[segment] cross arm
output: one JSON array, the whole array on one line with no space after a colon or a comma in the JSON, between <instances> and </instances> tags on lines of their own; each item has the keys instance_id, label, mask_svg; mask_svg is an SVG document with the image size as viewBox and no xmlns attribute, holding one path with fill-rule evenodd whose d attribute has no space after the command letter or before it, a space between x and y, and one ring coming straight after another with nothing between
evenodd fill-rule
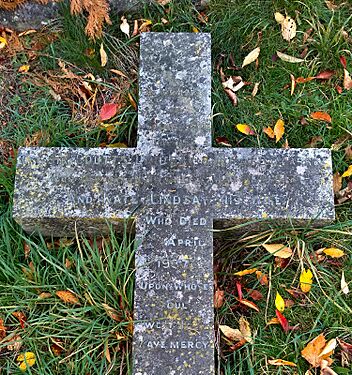
<instances>
[{"instance_id":1,"label":"cross arm","mask_svg":"<svg viewBox=\"0 0 352 375\"><path fill-rule=\"evenodd\" d=\"M276 223L292 222L299 225L311 222L315 225L327 224L335 219L332 183L332 166L330 149L258 149L240 148L238 149L213 149L214 176L213 181L213 196L214 218L217 226L227 226L257 219L274 219Z\"/></svg>"},{"instance_id":2,"label":"cross arm","mask_svg":"<svg viewBox=\"0 0 352 375\"><path fill-rule=\"evenodd\" d=\"M139 185L136 170L138 166L137 157L134 149L70 148L20 148L17 161L17 169L15 185L13 215L16 221L28 232L39 231L44 235L65 236L74 235L76 230L90 234L97 233L104 233L108 232L107 220L114 225L118 225L131 215L138 204L138 191Z\"/></svg>"}]
</instances>

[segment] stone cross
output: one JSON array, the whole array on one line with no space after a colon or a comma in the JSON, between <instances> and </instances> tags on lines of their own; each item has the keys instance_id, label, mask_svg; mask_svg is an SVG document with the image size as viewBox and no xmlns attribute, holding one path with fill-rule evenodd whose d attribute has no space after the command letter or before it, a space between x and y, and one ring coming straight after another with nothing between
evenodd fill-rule
<instances>
[{"instance_id":1,"label":"stone cross","mask_svg":"<svg viewBox=\"0 0 352 375\"><path fill-rule=\"evenodd\" d=\"M141 35L141 57L138 144L134 149L81 148L20 148L18 157L14 203L14 218L29 232L38 230L45 235L66 236L78 233L108 233L106 222L121 227L121 219L136 218L136 238L138 245L135 256L136 273L135 294L135 325L133 351L134 375L208 375L214 373L213 292L213 224L224 227L236 223L259 219L270 219L280 223L287 221L300 224L311 222L322 224L334 220L331 156L328 149L226 149L212 148L211 131L211 40L209 34L193 33L146 33Z\"/></svg>"}]
</instances>

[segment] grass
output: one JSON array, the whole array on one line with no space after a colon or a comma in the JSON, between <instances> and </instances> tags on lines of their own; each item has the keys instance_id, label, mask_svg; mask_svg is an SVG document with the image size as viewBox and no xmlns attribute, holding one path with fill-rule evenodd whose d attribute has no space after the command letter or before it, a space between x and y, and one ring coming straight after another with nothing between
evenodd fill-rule
<instances>
[{"instance_id":1,"label":"grass","mask_svg":"<svg viewBox=\"0 0 352 375\"><path fill-rule=\"evenodd\" d=\"M130 97L137 101L138 36L128 39L118 29L119 17L112 15L113 26L106 28L103 40L109 59L107 67L100 67L99 49L101 41L88 41L84 34L84 18L72 18L64 5L61 19L52 29L24 38L29 49L40 42L42 46L33 60L26 51L20 51L4 60L0 76L0 132L2 165L0 171L1 242L0 247L0 314L9 335L22 343L22 348L8 349L9 342L0 341L0 372L6 374L21 373L16 362L17 355L25 351L34 351L38 363L26 371L33 374L129 374L131 370L131 322L133 310L133 263L134 243L127 234L118 238L114 232L106 239L71 239L53 240L25 234L11 219L11 205L15 167L15 150L22 145L96 147L122 142L129 146L136 144L137 112ZM212 33L213 77L213 139L225 136L234 147L282 147L286 139L291 147L308 147L314 137L321 137L317 146L332 148L334 170L343 173L351 162L346 156L345 148L352 145L352 90L339 94L334 86L342 84L342 67L339 61L340 54L347 57L348 69L352 72L352 24L350 4L336 1L341 7L331 12L322 0L292 1L279 0L267 1L215 0L207 10L208 22L201 22L199 14L188 1L174 1L169 7L153 6L144 8L140 13L127 15L130 25L135 18L151 19L153 31L191 31L195 28ZM217 341L217 374L304 374L310 366L299 354L308 341L323 332L328 339L336 337L352 342L351 299L339 291L342 269L348 282L352 279L351 237L352 208L351 199L336 205L337 221L321 229L284 227L252 236L228 233L225 239L215 239L215 268L219 288L225 292L225 303L216 312L216 328L222 323L237 329L241 314L248 319L255 338L254 342L232 351L223 339ZM239 74L248 82L260 82L258 95L251 97L252 85L238 91L239 105L234 107L223 92L217 64L222 66L226 75ZM68 69L81 77L89 73L95 77L85 79L97 93L95 101L87 105L80 95L78 81L54 78L51 74L64 74L57 63L64 61ZM278 325L266 326L268 320L275 316L275 291L295 304L284 313L291 325L299 327L286 335ZM110 131L100 128L97 116L102 103L111 100L122 101L123 107ZM298 36L289 43L283 40L273 15L276 10L296 18L298 26ZM271 243L287 243L295 252L288 265L279 264L259 245L269 238ZM303 267L312 269L315 283L308 295L302 298L293 298L287 290L297 287L300 273ZM290 96L290 75L308 77L328 69L338 72L329 82L314 81L297 85L294 95ZM251 299L248 290L254 289L264 296L256 302L262 313L241 306L236 299L236 280L243 284L245 298ZM286 131L283 140L277 143L263 134L262 127L275 124L278 118L284 118ZM233 276L236 271L257 266L271 278L269 286L260 285L254 274L239 279ZM321 247L338 247L346 253L345 257L317 262L312 255ZM245 56L258 45L262 48L258 68L253 64L235 73L226 67L240 66ZM272 58L278 50L296 56L300 55L306 44L309 50L303 64L290 64ZM61 290L69 290L79 297L79 304L73 305L63 303L54 293ZM308 118L313 111L327 111L333 118L332 127ZM341 363L341 350L336 350L333 367L338 374L351 374L352 367ZM267 359L280 358L295 362L299 369L269 366ZM234 129L236 123L247 123L256 130L256 136L245 136ZM27 63L31 64L31 73L27 75L17 73L18 67ZM27 321L21 324L12 312L24 312ZM303 42L304 32L312 27L313 31L308 42ZM118 69L129 78L124 80L109 69ZM52 91L60 94L62 100L55 100ZM43 299L37 298L42 292L51 294ZM299 121L303 115L308 122L304 125ZM341 29L349 35L349 39L343 36Z\"/></svg>"}]
</instances>

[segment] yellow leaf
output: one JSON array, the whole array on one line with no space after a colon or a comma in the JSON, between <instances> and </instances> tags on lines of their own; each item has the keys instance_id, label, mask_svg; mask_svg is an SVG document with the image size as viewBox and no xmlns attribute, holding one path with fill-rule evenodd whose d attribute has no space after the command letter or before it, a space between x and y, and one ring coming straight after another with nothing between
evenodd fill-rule
<instances>
[{"instance_id":1,"label":"yellow leaf","mask_svg":"<svg viewBox=\"0 0 352 375\"><path fill-rule=\"evenodd\" d=\"M325 248L323 251L325 254L333 258L339 258L345 255L345 253L341 250L337 248Z\"/></svg>"},{"instance_id":2,"label":"yellow leaf","mask_svg":"<svg viewBox=\"0 0 352 375\"><path fill-rule=\"evenodd\" d=\"M4 48L7 44L7 40L5 38L1 37L0 38L0 50Z\"/></svg>"},{"instance_id":3,"label":"yellow leaf","mask_svg":"<svg viewBox=\"0 0 352 375\"><path fill-rule=\"evenodd\" d=\"M23 73L25 73L29 71L30 67L30 65L23 65L19 67L18 72Z\"/></svg>"},{"instance_id":4,"label":"yellow leaf","mask_svg":"<svg viewBox=\"0 0 352 375\"><path fill-rule=\"evenodd\" d=\"M245 124L237 124L236 126L237 130L244 134L249 135L253 135L255 134L253 130L251 129L249 125Z\"/></svg>"},{"instance_id":5,"label":"yellow leaf","mask_svg":"<svg viewBox=\"0 0 352 375\"><path fill-rule=\"evenodd\" d=\"M258 307L254 302L244 299L240 299L239 302L244 305L248 307L253 309L258 312L260 311Z\"/></svg>"},{"instance_id":6,"label":"yellow leaf","mask_svg":"<svg viewBox=\"0 0 352 375\"><path fill-rule=\"evenodd\" d=\"M283 312L285 308L285 302L281 295L277 292L276 294L275 303L276 309L280 311L281 312Z\"/></svg>"},{"instance_id":7,"label":"yellow leaf","mask_svg":"<svg viewBox=\"0 0 352 375\"><path fill-rule=\"evenodd\" d=\"M307 269L307 272L304 268L300 276L300 287L303 292L306 293L310 291L313 281L313 275L310 269Z\"/></svg>"},{"instance_id":8,"label":"yellow leaf","mask_svg":"<svg viewBox=\"0 0 352 375\"><path fill-rule=\"evenodd\" d=\"M295 363L281 359L274 359L272 360L268 360L268 362L270 365L279 366L286 366L297 367L297 365Z\"/></svg>"},{"instance_id":9,"label":"yellow leaf","mask_svg":"<svg viewBox=\"0 0 352 375\"><path fill-rule=\"evenodd\" d=\"M282 61L293 63L300 63L304 61L303 59L297 58L296 57L285 54L278 51L277 52L276 51L277 55Z\"/></svg>"},{"instance_id":10,"label":"yellow leaf","mask_svg":"<svg viewBox=\"0 0 352 375\"><path fill-rule=\"evenodd\" d=\"M106 145L107 148L127 148L127 145L125 143L117 142L119 143L115 143Z\"/></svg>"},{"instance_id":11,"label":"yellow leaf","mask_svg":"<svg viewBox=\"0 0 352 375\"><path fill-rule=\"evenodd\" d=\"M58 291L55 293L63 302L71 304L78 304L79 302L78 298L71 292L67 290L63 291Z\"/></svg>"},{"instance_id":12,"label":"yellow leaf","mask_svg":"<svg viewBox=\"0 0 352 375\"><path fill-rule=\"evenodd\" d=\"M252 335L251 333L251 329L249 323L246 319L245 317L241 316L239 320L239 323L240 331L244 339L249 343L253 343Z\"/></svg>"},{"instance_id":13,"label":"yellow leaf","mask_svg":"<svg viewBox=\"0 0 352 375\"><path fill-rule=\"evenodd\" d=\"M104 49L103 43L101 43L100 50L101 66L104 67L106 66L108 59L107 55Z\"/></svg>"},{"instance_id":14,"label":"yellow leaf","mask_svg":"<svg viewBox=\"0 0 352 375\"><path fill-rule=\"evenodd\" d=\"M349 292L349 288L347 283L345 279L344 271L342 271L341 282L341 291L345 294L347 295Z\"/></svg>"},{"instance_id":15,"label":"yellow leaf","mask_svg":"<svg viewBox=\"0 0 352 375\"><path fill-rule=\"evenodd\" d=\"M274 137L275 139L275 134L273 129L270 127L265 127L267 128L263 128L263 132L269 136L269 137L273 139Z\"/></svg>"},{"instance_id":16,"label":"yellow leaf","mask_svg":"<svg viewBox=\"0 0 352 375\"><path fill-rule=\"evenodd\" d=\"M226 325L219 325L219 328L226 338L227 338L232 341L239 341L243 339L243 336L240 330L238 329L234 329Z\"/></svg>"},{"instance_id":17,"label":"yellow leaf","mask_svg":"<svg viewBox=\"0 0 352 375\"><path fill-rule=\"evenodd\" d=\"M274 133L276 138L276 142L278 142L282 137L284 133L285 129L284 125L284 121L281 119L279 119L276 123L274 129Z\"/></svg>"},{"instance_id":18,"label":"yellow leaf","mask_svg":"<svg viewBox=\"0 0 352 375\"><path fill-rule=\"evenodd\" d=\"M257 268L251 268L253 269L248 269L240 271L235 273L234 275L239 276L243 276L255 273L257 270Z\"/></svg>"},{"instance_id":19,"label":"yellow leaf","mask_svg":"<svg viewBox=\"0 0 352 375\"><path fill-rule=\"evenodd\" d=\"M260 51L260 47L257 47L248 54L245 58L242 64L242 68L247 65L251 64L253 62L259 57Z\"/></svg>"},{"instance_id":20,"label":"yellow leaf","mask_svg":"<svg viewBox=\"0 0 352 375\"><path fill-rule=\"evenodd\" d=\"M192 28L192 32L197 33L199 33L199 31L194 25Z\"/></svg>"},{"instance_id":21,"label":"yellow leaf","mask_svg":"<svg viewBox=\"0 0 352 375\"><path fill-rule=\"evenodd\" d=\"M281 31L283 39L287 40L288 41L292 40L296 35L297 29L296 23L292 18L287 16L282 22L281 25Z\"/></svg>"},{"instance_id":22,"label":"yellow leaf","mask_svg":"<svg viewBox=\"0 0 352 375\"><path fill-rule=\"evenodd\" d=\"M30 367L34 365L36 360L35 355L33 352L25 352L24 354L20 354L17 358L17 361L20 362L19 367L21 371L26 371L28 365L28 367Z\"/></svg>"},{"instance_id":23,"label":"yellow leaf","mask_svg":"<svg viewBox=\"0 0 352 375\"><path fill-rule=\"evenodd\" d=\"M285 19L285 16L282 14L278 12L277 11L274 15L276 22L279 22L277 23L282 24Z\"/></svg>"},{"instance_id":24,"label":"yellow leaf","mask_svg":"<svg viewBox=\"0 0 352 375\"><path fill-rule=\"evenodd\" d=\"M292 250L288 247L282 244L263 244L262 246L270 253L277 257L285 259L291 257L292 255Z\"/></svg>"},{"instance_id":25,"label":"yellow leaf","mask_svg":"<svg viewBox=\"0 0 352 375\"><path fill-rule=\"evenodd\" d=\"M347 170L343 173L341 177L350 177L352 174L352 165L350 165Z\"/></svg>"}]
</instances>

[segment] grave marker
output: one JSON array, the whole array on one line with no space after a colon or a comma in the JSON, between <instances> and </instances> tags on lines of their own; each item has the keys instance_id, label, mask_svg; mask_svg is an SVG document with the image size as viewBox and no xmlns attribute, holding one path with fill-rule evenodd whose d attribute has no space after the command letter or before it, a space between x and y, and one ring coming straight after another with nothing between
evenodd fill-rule
<instances>
[{"instance_id":1,"label":"grave marker","mask_svg":"<svg viewBox=\"0 0 352 375\"><path fill-rule=\"evenodd\" d=\"M136 235L139 245L136 251L135 327L133 351L135 375L208 375L214 373L213 293L212 257L213 253L213 224L227 226L237 222L263 218L304 223L314 220L317 225L334 220L331 158L329 149L217 149L211 147L211 66L210 35L198 33L147 33L141 35L141 57L138 143L136 149L23 148L19 150L14 201L14 218L28 231L38 230L45 234L60 236L81 232L90 233L107 233L106 220L118 226L121 219L136 216Z\"/></svg>"}]
</instances>

